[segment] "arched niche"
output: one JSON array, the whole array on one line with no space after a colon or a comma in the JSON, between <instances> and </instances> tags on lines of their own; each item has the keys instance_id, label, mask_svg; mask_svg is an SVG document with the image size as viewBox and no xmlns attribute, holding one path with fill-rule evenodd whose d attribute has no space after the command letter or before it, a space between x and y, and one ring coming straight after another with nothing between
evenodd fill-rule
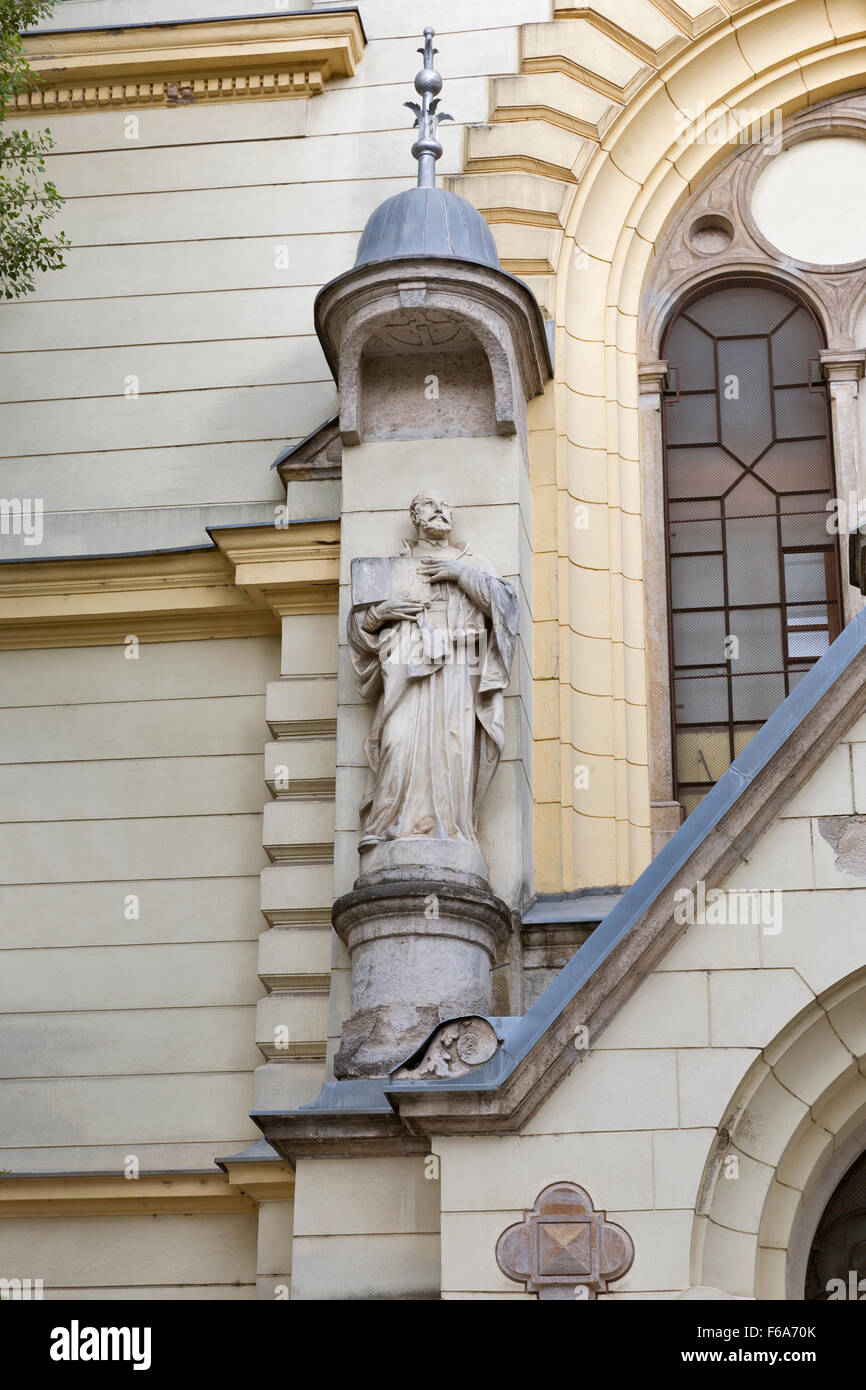
<instances>
[{"instance_id":1,"label":"arched niche","mask_svg":"<svg viewBox=\"0 0 866 1390\"><path fill-rule=\"evenodd\" d=\"M358 427L361 440L494 435L498 433L495 390L491 360L480 341L463 320L439 311L416 310L391 318L366 338L357 367L359 400Z\"/></svg>"},{"instance_id":2,"label":"arched niche","mask_svg":"<svg viewBox=\"0 0 866 1390\"><path fill-rule=\"evenodd\" d=\"M316 303L316 327L341 393L339 425L344 445L370 440L517 434L525 445L526 402L543 391L550 369L546 336L539 308L528 287L511 275L479 264L422 257L359 266L326 286Z\"/></svg>"}]
</instances>

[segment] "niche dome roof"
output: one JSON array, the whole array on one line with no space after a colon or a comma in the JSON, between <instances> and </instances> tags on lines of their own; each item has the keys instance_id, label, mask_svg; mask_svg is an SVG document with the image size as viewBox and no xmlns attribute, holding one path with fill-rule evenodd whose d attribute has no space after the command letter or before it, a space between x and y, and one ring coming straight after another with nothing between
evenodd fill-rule
<instances>
[{"instance_id":1,"label":"niche dome roof","mask_svg":"<svg viewBox=\"0 0 866 1390\"><path fill-rule=\"evenodd\" d=\"M485 265L498 270L500 265L493 236L483 217L466 199L437 187L415 187L385 200L370 216L360 240L355 262L355 266L408 257L445 257Z\"/></svg>"}]
</instances>

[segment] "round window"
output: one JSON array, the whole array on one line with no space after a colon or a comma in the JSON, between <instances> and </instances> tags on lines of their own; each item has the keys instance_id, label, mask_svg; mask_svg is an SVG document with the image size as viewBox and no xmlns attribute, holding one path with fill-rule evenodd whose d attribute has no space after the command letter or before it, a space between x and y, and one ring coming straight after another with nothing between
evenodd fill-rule
<instances>
[{"instance_id":1,"label":"round window","mask_svg":"<svg viewBox=\"0 0 866 1390\"><path fill-rule=\"evenodd\" d=\"M758 177L751 198L751 214L760 232L778 250L796 260L815 265L845 265L866 259L866 141L852 136L829 136L800 141L774 158Z\"/></svg>"}]
</instances>

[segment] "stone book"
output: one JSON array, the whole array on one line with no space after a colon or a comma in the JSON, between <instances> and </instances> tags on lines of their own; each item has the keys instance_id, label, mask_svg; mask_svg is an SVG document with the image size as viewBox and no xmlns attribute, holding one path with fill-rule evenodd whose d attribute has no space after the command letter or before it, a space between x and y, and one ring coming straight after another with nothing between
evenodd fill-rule
<instances>
[{"instance_id":1,"label":"stone book","mask_svg":"<svg viewBox=\"0 0 866 1390\"><path fill-rule=\"evenodd\" d=\"M352 607L363 607L405 595L429 605L433 597L433 588L419 572L418 565L421 557L402 556L398 557L362 557L353 559L351 564L352 598Z\"/></svg>"}]
</instances>

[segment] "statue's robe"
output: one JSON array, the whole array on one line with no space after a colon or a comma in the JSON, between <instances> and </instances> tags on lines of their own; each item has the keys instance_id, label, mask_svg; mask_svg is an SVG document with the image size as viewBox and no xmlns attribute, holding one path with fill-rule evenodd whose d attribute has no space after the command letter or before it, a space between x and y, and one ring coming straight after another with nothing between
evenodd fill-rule
<instances>
[{"instance_id":1,"label":"statue's robe","mask_svg":"<svg viewBox=\"0 0 866 1390\"><path fill-rule=\"evenodd\" d=\"M378 702L372 729L364 747L374 776L361 806L362 847L383 841L420 836L476 843L477 815L504 748L504 691L508 683L519 618L517 594L485 558L465 552L460 558L464 588L453 582L423 586L430 595L429 607L414 622L400 621L371 634L362 625L370 605L353 607L347 624L352 658L362 696ZM407 557L391 562L405 581ZM404 581L391 592L406 591ZM431 554L423 551L414 557L416 561Z\"/></svg>"}]
</instances>

